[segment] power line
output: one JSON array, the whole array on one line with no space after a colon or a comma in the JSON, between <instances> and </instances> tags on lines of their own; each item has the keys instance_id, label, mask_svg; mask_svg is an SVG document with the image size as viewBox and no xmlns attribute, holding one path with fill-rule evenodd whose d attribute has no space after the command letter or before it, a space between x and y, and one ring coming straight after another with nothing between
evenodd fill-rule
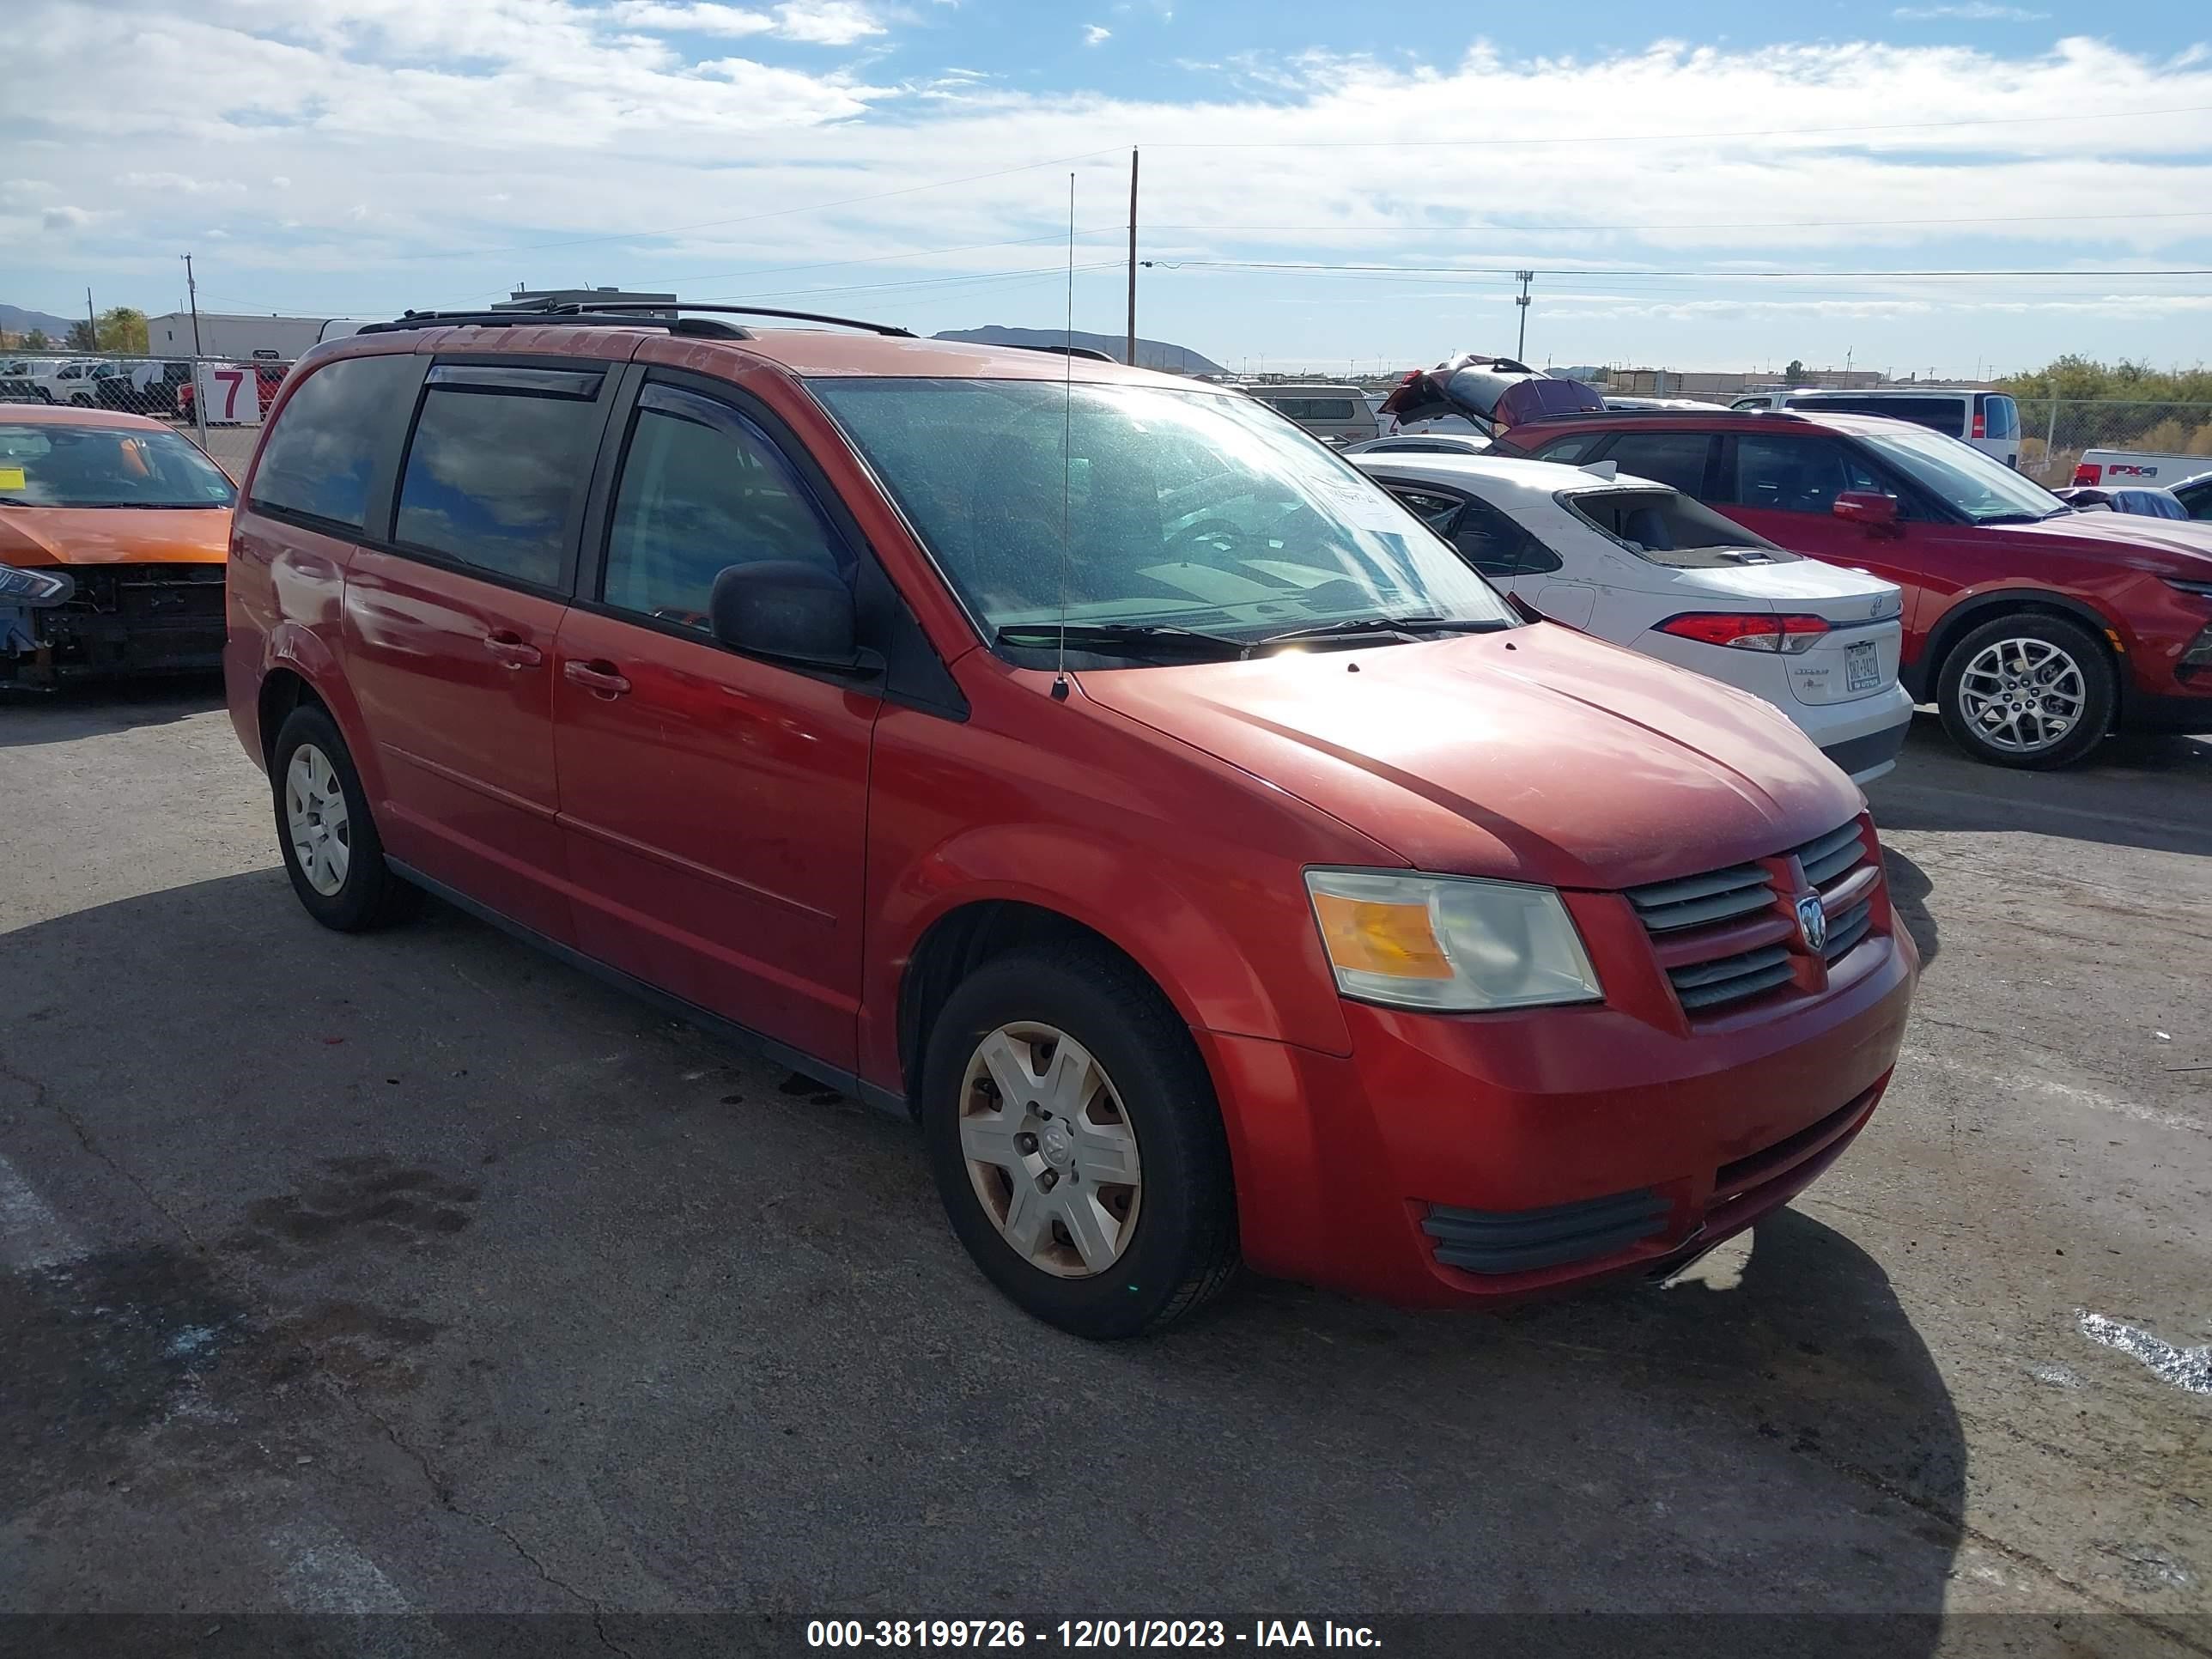
<instances>
[{"instance_id":1,"label":"power line","mask_svg":"<svg viewBox=\"0 0 2212 1659\"><path fill-rule=\"evenodd\" d=\"M1522 234L1709 230L1765 230L1810 228L1941 226L1993 223L2090 222L2124 221L2212 218L2212 210L2123 214L2070 214L1789 222L1637 222L1608 224L1460 224L1288 225L1154 224L1152 231L1205 231L1213 233L1274 233L1389 234L1479 234L1509 235Z\"/></svg>"},{"instance_id":2,"label":"power line","mask_svg":"<svg viewBox=\"0 0 2212 1659\"><path fill-rule=\"evenodd\" d=\"M2079 280L2212 276L2212 268L2083 269L1731 270L1704 269L1608 270L1580 267L1535 268L1539 275L1585 276L1612 281L1648 276L1687 277L1705 280L1780 280L2060 278ZM1192 268L1255 270L1327 274L1352 273L1411 274L1516 277L1521 268L1408 264L1343 264L1199 259L1144 261L1145 265L1172 270Z\"/></svg>"},{"instance_id":3,"label":"power line","mask_svg":"<svg viewBox=\"0 0 2212 1659\"><path fill-rule=\"evenodd\" d=\"M2070 125L2081 121L2130 119L2212 112L2212 105L2084 113L2071 112L2057 114L1859 125L1636 134L1607 134L1550 137L1416 139L1269 141L1188 141L1147 143L1146 148L1176 149L1489 148L1571 144L1638 143L1942 130L2014 125L2046 125L2057 120Z\"/></svg>"}]
</instances>

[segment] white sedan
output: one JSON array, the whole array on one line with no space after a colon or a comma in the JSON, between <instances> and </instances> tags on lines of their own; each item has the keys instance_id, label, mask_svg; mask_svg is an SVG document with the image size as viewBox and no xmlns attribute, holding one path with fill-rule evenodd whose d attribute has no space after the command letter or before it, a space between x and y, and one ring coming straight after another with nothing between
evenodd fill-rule
<instances>
[{"instance_id":1,"label":"white sedan","mask_svg":"<svg viewBox=\"0 0 2212 1659\"><path fill-rule=\"evenodd\" d=\"M1910 726L1913 705L1897 679L1901 643L1902 591L1893 583L1785 551L1663 484L1598 469L1499 458L1381 453L1356 455L1352 462L1422 518L1492 582L1547 618L1723 681L1778 706L1854 781L1863 783L1892 769Z\"/></svg>"}]
</instances>

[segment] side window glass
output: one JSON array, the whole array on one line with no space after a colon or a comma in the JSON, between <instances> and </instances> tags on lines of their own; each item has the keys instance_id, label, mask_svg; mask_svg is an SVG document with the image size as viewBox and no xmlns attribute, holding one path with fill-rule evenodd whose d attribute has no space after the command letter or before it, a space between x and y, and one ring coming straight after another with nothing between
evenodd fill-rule
<instances>
[{"instance_id":1,"label":"side window glass","mask_svg":"<svg viewBox=\"0 0 2212 1659\"><path fill-rule=\"evenodd\" d=\"M1589 458L1602 434L1580 434L1556 440L1535 451L1534 459L1562 464L1575 465Z\"/></svg>"},{"instance_id":2,"label":"side window glass","mask_svg":"<svg viewBox=\"0 0 2212 1659\"><path fill-rule=\"evenodd\" d=\"M393 539L506 578L549 588L565 584L569 519L588 480L601 422L596 400L601 374L522 369L478 369L432 370L402 477Z\"/></svg>"},{"instance_id":3,"label":"side window glass","mask_svg":"<svg viewBox=\"0 0 2212 1659\"><path fill-rule=\"evenodd\" d=\"M1407 488L1392 487L1389 492L1440 536L1449 538L1454 523L1463 505L1459 498Z\"/></svg>"},{"instance_id":4,"label":"side window glass","mask_svg":"<svg viewBox=\"0 0 2212 1659\"><path fill-rule=\"evenodd\" d=\"M672 387L651 386L641 398L622 467L610 524L602 598L610 606L706 630L714 579L729 566L766 561L798 561L817 565L850 580L853 562L772 442L742 416L710 399Z\"/></svg>"},{"instance_id":5,"label":"side window glass","mask_svg":"<svg viewBox=\"0 0 2212 1659\"><path fill-rule=\"evenodd\" d=\"M1887 489L1869 467L1841 446L1821 439L1745 435L1735 442L1735 474L1733 500L1742 507L1768 510L1821 514L1831 512L1837 495L1845 490L1887 493Z\"/></svg>"},{"instance_id":6,"label":"side window glass","mask_svg":"<svg viewBox=\"0 0 2212 1659\"><path fill-rule=\"evenodd\" d=\"M1520 574L1539 574L1560 568L1561 561L1504 513L1479 500L1469 500L1450 538L1467 561L1485 575L1503 579Z\"/></svg>"},{"instance_id":7,"label":"side window glass","mask_svg":"<svg viewBox=\"0 0 2212 1659\"><path fill-rule=\"evenodd\" d=\"M340 359L313 373L294 392L267 438L252 479L251 498L253 505L294 513L356 531L365 528L368 497L379 447L405 416L401 405L421 368L417 361L406 354Z\"/></svg>"},{"instance_id":8,"label":"side window glass","mask_svg":"<svg viewBox=\"0 0 2212 1659\"><path fill-rule=\"evenodd\" d=\"M1692 499L1704 499L1706 463L1711 441L1706 434L1678 432L1624 433L1616 438L1604 457L1614 462L1620 473L1670 485Z\"/></svg>"}]
</instances>

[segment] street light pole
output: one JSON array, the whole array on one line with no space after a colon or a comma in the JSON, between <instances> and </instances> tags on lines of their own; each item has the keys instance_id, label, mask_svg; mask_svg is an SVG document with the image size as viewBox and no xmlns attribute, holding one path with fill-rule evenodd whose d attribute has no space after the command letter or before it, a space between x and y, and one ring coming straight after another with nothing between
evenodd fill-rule
<instances>
[{"instance_id":1,"label":"street light pole","mask_svg":"<svg viewBox=\"0 0 2212 1659\"><path fill-rule=\"evenodd\" d=\"M1525 362L1525 342L1528 309L1531 303L1529 288L1535 274L1534 270L1524 270L1515 272L1522 286L1522 291L1516 300L1520 316L1518 339L1516 345L1516 361Z\"/></svg>"}]
</instances>

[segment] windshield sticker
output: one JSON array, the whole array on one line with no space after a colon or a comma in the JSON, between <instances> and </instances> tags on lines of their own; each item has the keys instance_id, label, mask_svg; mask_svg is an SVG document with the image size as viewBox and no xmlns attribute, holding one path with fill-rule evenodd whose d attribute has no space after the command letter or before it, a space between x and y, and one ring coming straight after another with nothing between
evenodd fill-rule
<instances>
[{"instance_id":1,"label":"windshield sticker","mask_svg":"<svg viewBox=\"0 0 2212 1659\"><path fill-rule=\"evenodd\" d=\"M20 490L27 488L27 477L25 470L20 467L0 467L0 491Z\"/></svg>"}]
</instances>

